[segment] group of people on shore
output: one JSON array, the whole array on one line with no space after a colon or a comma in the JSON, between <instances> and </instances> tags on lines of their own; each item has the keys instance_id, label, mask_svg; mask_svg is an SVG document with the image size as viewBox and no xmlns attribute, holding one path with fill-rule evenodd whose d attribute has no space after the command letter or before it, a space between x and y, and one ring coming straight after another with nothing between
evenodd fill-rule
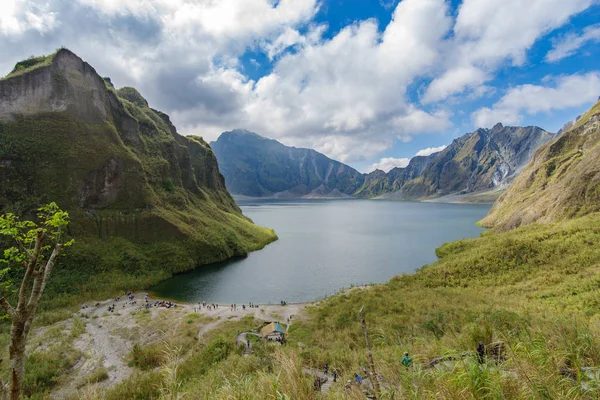
<instances>
[{"instance_id":1,"label":"group of people on shore","mask_svg":"<svg viewBox=\"0 0 600 400\"><path fill-rule=\"evenodd\" d=\"M161 307L166 308L168 309L177 307L177 304L170 301L164 301L160 300L162 301L156 301L153 306L156 307Z\"/></svg>"},{"instance_id":2,"label":"group of people on shore","mask_svg":"<svg viewBox=\"0 0 600 400\"><path fill-rule=\"evenodd\" d=\"M194 313L204 310L213 311L218 309L221 305L214 303L209 303L205 302L199 302L193 307ZM241 306L236 303L232 303L228 306L231 312L240 310L245 310L248 308L256 308L260 307L256 304L251 302L247 305L243 304Z\"/></svg>"},{"instance_id":3,"label":"group of people on shore","mask_svg":"<svg viewBox=\"0 0 600 400\"><path fill-rule=\"evenodd\" d=\"M258 308L258 305L254 304L255 303L250 302L247 307L245 304L242 304L242 310L246 310L246 308ZM238 309L238 305L234 303L230 305L231 309L231 311L237 311Z\"/></svg>"},{"instance_id":4,"label":"group of people on shore","mask_svg":"<svg viewBox=\"0 0 600 400\"><path fill-rule=\"evenodd\" d=\"M135 297L135 295L133 291L130 290L125 292L122 296L115 297L112 304L109 305L107 309L108 312L114 313L117 305L121 300L122 297L126 297L128 300L122 303L122 309L129 305L135 306L138 305L138 301ZM165 300L158 300L151 304L148 294L145 294L143 308L145 309L149 309L153 307L160 307L169 309L177 307L177 304L173 302ZM81 305L81 310L85 310L90 307L86 304ZM102 305L99 302L95 304L96 309Z\"/></svg>"},{"instance_id":5,"label":"group of people on shore","mask_svg":"<svg viewBox=\"0 0 600 400\"><path fill-rule=\"evenodd\" d=\"M123 293L123 295L115 297L112 304L108 306L108 312L114 312L117 303L121 301L123 296L129 300L122 304L123 309L128 305L137 305L138 302L133 291L130 290ZM146 309L154 307L172 308L177 306L177 304L170 301L166 301L158 300L153 303L149 302L148 294L145 294L144 305L142 306ZM219 309L222 305L215 303L208 303L205 301L199 302L193 307L194 313L204 310L213 311ZM241 310L245 310L248 308L259 308L259 305L249 301L248 305L244 304L241 305ZM233 303L229 305L231 311L236 311L240 310L240 305ZM88 304L82 304L81 311L89 308ZM287 301L281 300L280 305L288 305ZM96 307L100 307L100 303L96 303Z\"/></svg>"},{"instance_id":6,"label":"group of people on shore","mask_svg":"<svg viewBox=\"0 0 600 400\"><path fill-rule=\"evenodd\" d=\"M208 310L216 310L219 306L218 304L214 303L208 303L204 301L205 302L199 302L198 301L197 306L194 306L194 310L195 314L196 312L201 310L204 308Z\"/></svg>"}]
</instances>

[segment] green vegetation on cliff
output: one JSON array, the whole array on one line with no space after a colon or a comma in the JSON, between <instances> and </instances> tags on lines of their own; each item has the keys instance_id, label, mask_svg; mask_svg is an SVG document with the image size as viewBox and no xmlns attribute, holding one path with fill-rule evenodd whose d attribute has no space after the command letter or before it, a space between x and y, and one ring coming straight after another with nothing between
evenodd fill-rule
<instances>
[{"instance_id":1,"label":"green vegetation on cliff","mask_svg":"<svg viewBox=\"0 0 600 400\"><path fill-rule=\"evenodd\" d=\"M506 192L502 195L481 224L499 229L508 229L537 221L542 222L556 221L600 211L600 100L589 111L579 118L573 126L554 140L540 148L527 166Z\"/></svg>"},{"instance_id":2,"label":"green vegetation on cliff","mask_svg":"<svg viewBox=\"0 0 600 400\"><path fill-rule=\"evenodd\" d=\"M63 49L34 70L8 77L0 82L0 211L26 215L41 204L54 200L72 216L71 234L79 243L58 266L47 297L59 302L62 295L86 295L146 286L173 274L205 264L243 255L260 248L276 238L272 230L259 227L243 215L227 191L212 150L200 137L180 136L166 115L149 107L145 99L133 88L112 89L91 67L69 51ZM18 94L17 99L5 97L7 93ZM20 103L28 105L18 109Z\"/></svg>"},{"instance_id":3,"label":"green vegetation on cliff","mask_svg":"<svg viewBox=\"0 0 600 400\"><path fill-rule=\"evenodd\" d=\"M24 60L17 62L15 66L11 72L2 79L4 79L28 72L41 67L50 65L56 53L55 53L44 56L37 56L39 57L32 56Z\"/></svg>"}]
</instances>

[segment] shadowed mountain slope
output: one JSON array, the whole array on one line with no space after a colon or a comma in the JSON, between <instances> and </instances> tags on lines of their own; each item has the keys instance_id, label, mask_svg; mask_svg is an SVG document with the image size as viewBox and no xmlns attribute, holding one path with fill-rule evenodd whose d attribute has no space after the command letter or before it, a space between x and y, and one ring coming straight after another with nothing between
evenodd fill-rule
<instances>
[{"instance_id":1,"label":"shadowed mountain slope","mask_svg":"<svg viewBox=\"0 0 600 400\"><path fill-rule=\"evenodd\" d=\"M43 203L55 201L72 216L71 233L79 242L72 250L79 255L68 258L78 265L86 264L87 272L77 273L83 282L108 270L150 276L151 281L200 265L242 255L259 248L275 238L274 232L255 225L241 213L228 192L211 148L199 137L181 136L165 114L150 108L146 100L133 88L115 89L110 82L101 78L91 66L65 48L52 55L19 62L13 71L0 81L0 212L11 212L26 216Z\"/></svg>"},{"instance_id":2,"label":"shadowed mountain slope","mask_svg":"<svg viewBox=\"0 0 600 400\"><path fill-rule=\"evenodd\" d=\"M330 159L314 150L289 147L271 139L267 139L251 132L240 130L223 133L216 142L211 144L219 161L228 189L235 194L256 197L272 196L301 197L326 196L330 197L351 196L367 198L380 197L399 199L429 199L454 194L467 194L504 189L530 158L539 146L552 139L554 135L536 127L507 127L498 124L491 129L479 129L455 140L443 151L427 156L414 157L406 168L395 168L387 173L377 170L368 174L362 174L348 166Z\"/></svg>"},{"instance_id":3,"label":"shadowed mountain slope","mask_svg":"<svg viewBox=\"0 0 600 400\"><path fill-rule=\"evenodd\" d=\"M264 138L254 133L243 130L235 130L222 134L217 141L211 144L225 177L228 189L235 194L256 197L279 195L285 197L320 196L342 197L353 193L361 187L365 177L353 168L333 160L314 150L286 146L274 140Z\"/></svg>"}]
</instances>

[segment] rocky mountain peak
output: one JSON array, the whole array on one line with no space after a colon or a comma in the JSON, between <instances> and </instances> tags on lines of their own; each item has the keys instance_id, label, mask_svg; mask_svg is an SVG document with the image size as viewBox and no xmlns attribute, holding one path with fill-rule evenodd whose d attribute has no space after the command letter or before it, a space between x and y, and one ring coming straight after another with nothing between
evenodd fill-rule
<instances>
[{"instance_id":1,"label":"rocky mountain peak","mask_svg":"<svg viewBox=\"0 0 600 400\"><path fill-rule=\"evenodd\" d=\"M46 112L71 112L78 118L89 123L98 123L108 120L109 96L106 89L105 81L96 73L95 69L72 52L63 48L52 55L35 58L33 63L17 63L14 70L0 81L0 121L14 120L16 116L28 116Z\"/></svg>"},{"instance_id":2,"label":"rocky mountain peak","mask_svg":"<svg viewBox=\"0 0 600 400\"><path fill-rule=\"evenodd\" d=\"M271 240L274 235L254 225L244 217L227 191L213 152L201 138L181 136L166 115L149 107L148 103L136 89L128 87L115 90L110 81L102 78L92 67L68 49L61 49L52 55L32 58L18 63L10 74L0 80L0 212L28 213L45 203L55 201L72 216L72 235L98 241L118 237L134 246L144 246L171 241L173 248L189 254L195 253L181 270L243 254L260 243Z\"/></svg>"}]
</instances>

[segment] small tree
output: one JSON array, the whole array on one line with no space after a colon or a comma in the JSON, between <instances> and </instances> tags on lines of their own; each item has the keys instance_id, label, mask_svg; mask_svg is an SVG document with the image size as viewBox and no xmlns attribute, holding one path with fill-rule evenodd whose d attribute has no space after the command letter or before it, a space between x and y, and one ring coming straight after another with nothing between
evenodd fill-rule
<instances>
[{"instance_id":1,"label":"small tree","mask_svg":"<svg viewBox=\"0 0 600 400\"><path fill-rule=\"evenodd\" d=\"M9 380L7 384L0 382L5 399L20 400L24 378L25 347L28 335L42 295L50 276L53 267L62 250L72 244L73 240L64 243L64 236L69 220L68 212L62 211L54 202L38 209L38 223L26 220L23 221L11 213L0 216L0 235L9 237L15 245L6 249L0 261L6 267L0 270L0 288L4 294L8 293L13 284L8 277L9 270L16 266L20 266L25 270L18 293L16 307L12 306L4 295L0 298L0 304L12 321L9 348Z\"/></svg>"}]
</instances>

